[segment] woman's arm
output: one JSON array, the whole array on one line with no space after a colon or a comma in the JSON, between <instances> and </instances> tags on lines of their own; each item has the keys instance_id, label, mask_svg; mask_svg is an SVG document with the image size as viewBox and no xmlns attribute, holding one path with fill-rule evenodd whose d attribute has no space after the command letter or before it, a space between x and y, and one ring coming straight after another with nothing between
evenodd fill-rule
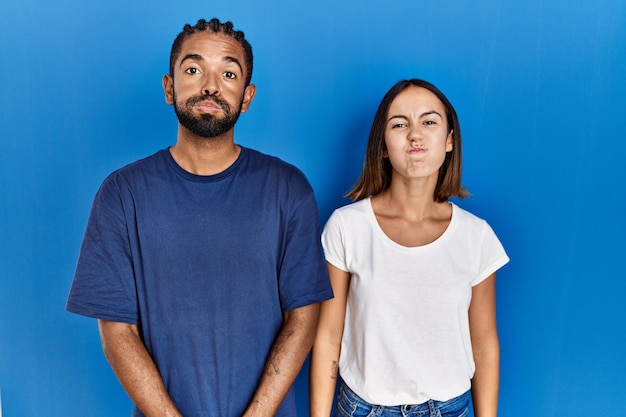
<instances>
[{"instance_id":1,"label":"woman's arm","mask_svg":"<svg viewBox=\"0 0 626 417\"><path fill-rule=\"evenodd\" d=\"M335 297L322 303L316 337L313 345L310 368L310 417L328 417L331 411L338 373L339 356L343 332L350 274L335 267L327 262L333 291Z\"/></svg>"},{"instance_id":2,"label":"woman's arm","mask_svg":"<svg viewBox=\"0 0 626 417\"><path fill-rule=\"evenodd\" d=\"M497 417L499 382L499 364L500 352L496 321L496 302L495 289L496 273L474 287L472 291L472 299L469 310L470 333L476 370L472 382L472 395L474 406L474 413L476 417Z\"/></svg>"},{"instance_id":3,"label":"woman's arm","mask_svg":"<svg viewBox=\"0 0 626 417\"><path fill-rule=\"evenodd\" d=\"M132 400L147 417L182 417L171 400L166 390L161 377L152 359L148 353L141 339L136 325L102 320L98 320L98 324L104 353L113 370L124 388Z\"/></svg>"}]
</instances>

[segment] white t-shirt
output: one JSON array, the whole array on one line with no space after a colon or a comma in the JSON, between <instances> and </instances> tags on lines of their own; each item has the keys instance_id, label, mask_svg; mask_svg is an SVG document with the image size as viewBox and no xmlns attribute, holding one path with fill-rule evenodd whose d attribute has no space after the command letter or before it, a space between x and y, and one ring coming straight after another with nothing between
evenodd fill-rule
<instances>
[{"instance_id":1,"label":"white t-shirt","mask_svg":"<svg viewBox=\"0 0 626 417\"><path fill-rule=\"evenodd\" d=\"M470 338L468 312L473 286L477 285L510 260L494 232L486 222L453 204L451 222L443 234L432 243L417 247L404 247L388 238L378 224L369 199L365 199L336 210L326 224L322 239L327 261L336 267L351 274L339 365L340 373L346 384L358 395L369 403L383 405L418 404L431 400L447 401L469 390L475 367Z\"/></svg>"}]
</instances>

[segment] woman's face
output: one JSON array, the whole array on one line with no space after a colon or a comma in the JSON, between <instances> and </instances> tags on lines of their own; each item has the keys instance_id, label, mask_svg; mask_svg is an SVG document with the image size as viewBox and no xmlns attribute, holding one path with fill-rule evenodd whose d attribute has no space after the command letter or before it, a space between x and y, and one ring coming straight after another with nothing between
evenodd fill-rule
<instances>
[{"instance_id":1,"label":"woman's face","mask_svg":"<svg viewBox=\"0 0 626 417\"><path fill-rule=\"evenodd\" d=\"M389 109L385 131L385 141L387 149L385 156L389 158L392 168L392 178L399 176L406 179L427 179L436 182L439 169L446 158L446 153L452 151L453 147L452 132L448 132L448 124L444 105L433 92L421 87L411 86L400 93L393 101Z\"/></svg>"}]
</instances>

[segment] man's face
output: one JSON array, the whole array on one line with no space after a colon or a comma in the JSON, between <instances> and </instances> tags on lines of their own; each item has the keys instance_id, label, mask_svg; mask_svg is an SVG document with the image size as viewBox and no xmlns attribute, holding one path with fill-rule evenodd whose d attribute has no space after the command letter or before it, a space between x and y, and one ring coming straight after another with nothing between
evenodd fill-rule
<instances>
[{"instance_id":1,"label":"man's face","mask_svg":"<svg viewBox=\"0 0 626 417\"><path fill-rule=\"evenodd\" d=\"M195 135L208 138L219 136L231 130L236 122L241 112L246 112L255 93L254 85L245 86L246 72L244 50L237 41L226 35L207 32L201 32L189 36L184 42L179 55L176 61L173 74L165 76L163 82L167 103L173 105L180 124Z\"/></svg>"}]
</instances>

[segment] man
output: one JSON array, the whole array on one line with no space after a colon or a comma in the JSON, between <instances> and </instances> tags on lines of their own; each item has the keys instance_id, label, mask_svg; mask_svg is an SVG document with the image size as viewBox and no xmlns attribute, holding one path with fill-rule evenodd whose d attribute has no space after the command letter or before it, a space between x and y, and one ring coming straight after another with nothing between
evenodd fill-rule
<instances>
[{"instance_id":1,"label":"man","mask_svg":"<svg viewBox=\"0 0 626 417\"><path fill-rule=\"evenodd\" d=\"M319 302L332 297L320 243L318 214L312 189L300 171L278 159L234 144L234 126L240 113L248 110L257 88L250 82L252 71L252 51L242 32L233 30L232 24L215 19L185 26L172 45L169 74L162 79L166 102L173 105L179 121L177 139L173 146L116 171L105 180L95 197L67 306L68 311L97 318L104 352L116 375L135 404L134 416L294 416L295 402L291 387L311 346L318 316Z\"/></svg>"}]
</instances>

